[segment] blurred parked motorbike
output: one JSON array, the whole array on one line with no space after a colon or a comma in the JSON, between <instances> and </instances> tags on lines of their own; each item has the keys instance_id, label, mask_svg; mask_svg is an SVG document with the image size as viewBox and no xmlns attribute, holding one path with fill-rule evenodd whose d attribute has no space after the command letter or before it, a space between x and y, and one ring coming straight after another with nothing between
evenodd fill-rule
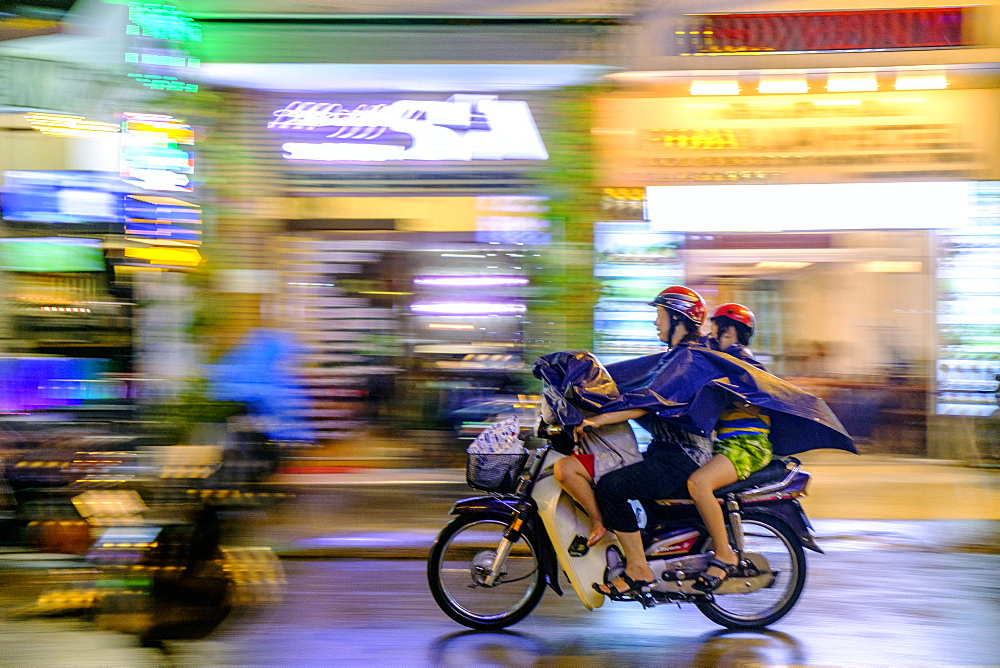
<instances>
[{"instance_id":1,"label":"blurred parked motorbike","mask_svg":"<svg viewBox=\"0 0 1000 668\"><path fill-rule=\"evenodd\" d=\"M26 614L84 614L106 628L138 635L144 642L203 637L217 626L236 605L273 601L279 594L284 579L280 563L268 548L227 548L223 544L225 530L220 516L245 507L271 503L280 497L238 480L246 461L227 461L225 445L145 445L141 439L86 433L79 426L47 431L41 447L8 450L4 472L9 484L6 544L36 554L64 555L40 582L41 593L19 611ZM0 485L0 514L5 497Z\"/></svg>"}]
</instances>

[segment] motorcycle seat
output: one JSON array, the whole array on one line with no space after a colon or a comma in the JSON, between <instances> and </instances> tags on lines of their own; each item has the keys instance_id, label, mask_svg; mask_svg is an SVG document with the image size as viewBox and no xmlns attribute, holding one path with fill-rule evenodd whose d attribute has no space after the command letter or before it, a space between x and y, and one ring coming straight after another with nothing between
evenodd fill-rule
<instances>
[{"instance_id":1,"label":"motorcycle seat","mask_svg":"<svg viewBox=\"0 0 1000 668\"><path fill-rule=\"evenodd\" d=\"M786 461L778 459L774 459L763 468L753 473L745 479L717 489L714 494L717 498L723 498L730 493L737 493L781 481L789 474ZM668 499L657 499L656 504L667 506L692 504L693 502L687 493Z\"/></svg>"},{"instance_id":2,"label":"motorcycle seat","mask_svg":"<svg viewBox=\"0 0 1000 668\"><path fill-rule=\"evenodd\" d=\"M747 478L715 490L715 496L721 498L730 493L740 492L757 487L781 481L787 476L788 472L786 462L782 460L774 459L764 467L750 474Z\"/></svg>"}]
</instances>

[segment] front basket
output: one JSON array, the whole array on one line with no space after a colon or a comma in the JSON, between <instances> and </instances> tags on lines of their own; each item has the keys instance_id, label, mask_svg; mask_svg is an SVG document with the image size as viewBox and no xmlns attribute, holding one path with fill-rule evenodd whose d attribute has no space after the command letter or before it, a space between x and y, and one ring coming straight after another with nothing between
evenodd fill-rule
<instances>
[{"instance_id":1,"label":"front basket","mask_svg":"<svg viewBox=\"0 0 1000 668\"><path fill-rule=\"evenodd\" d=\"M515 490L529 454L528 452L509 454L469 454L467 464L467 482L471 487L485 491L504 493L508 493Z\"/></svg>"}]
</instances>

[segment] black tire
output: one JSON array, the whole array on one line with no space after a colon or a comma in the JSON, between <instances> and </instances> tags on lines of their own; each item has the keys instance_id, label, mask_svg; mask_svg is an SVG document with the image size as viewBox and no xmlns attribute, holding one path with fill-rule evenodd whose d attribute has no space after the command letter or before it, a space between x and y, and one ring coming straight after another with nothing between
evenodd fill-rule
<instances>
[{"instance_id":1,"label":"black tire","mask_svg":"<svg viewBox=\"0 0 1000 668\"><path fill-rule=\"evenodd\" d=\"M699 610L708 618L716 623L731 629L754 629L768 626L785 616L796 603L803 589L806 577L806 563L803 548L797 536L784 522L768 515L756 514L743 517L743 529L746 552L763 553L777 574L773 585L752 593L715 595L713 600L704 600L696 603ZM711 550L711 543L707 542L703 550Z\"/></svg>"},{"instance_id":2,"label":"black tire","mask_svg":"<svg viewBox=\"0 0 1000 668\"><path fill-rule=\"evenodd\" d=\"M457 516L441 531L430 552L427 572L429 586L436 602L447 615L460 624L476 630L495 630L505 628L522 620L537 606L544 593L545 577L540 564L540 548L529 534L523 534L513 547L505 565L505 572L495 585L488 587L476 581L474 564L491 560L511 519L510 515L483 512Z\"/></svg>"}]
</instances>

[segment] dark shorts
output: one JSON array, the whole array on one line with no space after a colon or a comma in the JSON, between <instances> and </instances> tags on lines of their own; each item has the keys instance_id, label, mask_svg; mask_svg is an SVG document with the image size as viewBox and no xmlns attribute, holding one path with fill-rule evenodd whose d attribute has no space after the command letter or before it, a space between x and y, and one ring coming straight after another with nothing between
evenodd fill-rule
<instances>
[{"instance_id":1,"label":"dark shorts","mask_svg":"<svg viewBox=\"0 0 1000 668\"><path fill-rule=\"evenodd\" d=\"M628 532L638 530L636 518L628 499L634 499L642 501L683 496L687 494L686 479L698 468L698 464L675 446L647 450L641 462L612 471L601 477L596 488L597 501L603 515L604 523L609 529Z\"/></svg>"}]
</instances>

